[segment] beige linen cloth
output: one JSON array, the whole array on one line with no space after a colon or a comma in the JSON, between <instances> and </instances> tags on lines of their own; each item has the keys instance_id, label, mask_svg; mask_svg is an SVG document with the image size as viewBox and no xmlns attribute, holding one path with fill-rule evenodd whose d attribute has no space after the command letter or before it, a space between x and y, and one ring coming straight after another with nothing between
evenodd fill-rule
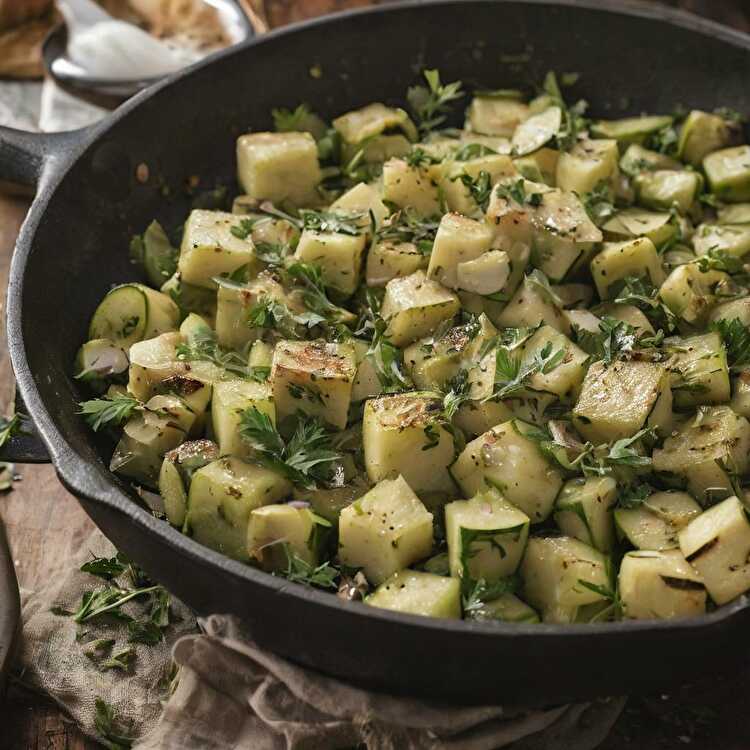
<instances>
[{"instance_id":1,"label":"beige linen cloth","mask_svg":"<svg viewBox=\"0 0 750 750\"><path fill-rule=\"evenodd\" d=\"M94 638L116 638L113 652L127 645L122 625L106 630L92 626L83 634L71 618L51 613L53 606L76 611L83 592L103 583L78 569L91 555L111 557L116 551L100 532L95 531L74 559L68 560L62 573L36 592L23 591L23 634L19 670L21 682L54 698L90 736L95 737L95 698L102 698L113 707L120 726L130 735L140 738L133 745L140 750L292 750L331 750L362 747L372 750L492 750L511 746L515 750L592 750L601 744L624 707L623 697L526 712L497 706L465 708L370 693L306 670L258 649L235 618L215 614L197 622L185 605L173 600L173 622L163 643L153 646L137 645L133 672L102 671L84 654L83 643ZM170 653L179 669L174 691L169 695Z\"/></svg>"}]
</instances>

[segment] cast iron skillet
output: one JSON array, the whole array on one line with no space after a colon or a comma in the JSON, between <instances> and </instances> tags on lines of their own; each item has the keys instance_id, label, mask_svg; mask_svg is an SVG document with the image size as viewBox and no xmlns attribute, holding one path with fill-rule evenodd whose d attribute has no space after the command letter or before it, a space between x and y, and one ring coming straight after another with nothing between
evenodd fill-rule
<instances>
[{"instance_id":1,"label":"cast iron skillet","mask_svg":"<svg viewBox=\"0 0 750 750\"><path fill-rule=\"evenodd\" d=\"M133 489L107 471L110 446L98 445L75 411L83 395L71 377L72 362L94 307L112 284L136 277L125 252L128 238L155 217L170 225L185 214L189 201L180 188L192 174L216 181L233 179L235 137L246 130L269 128L271 108L307 101L327 117L374 100L398 103L421 67L440 67L445 80L462 79L468 87L517 85L539 81L548 68L582 73L576 93L596 103L598 115L670 111L678 101L706 109L726 104L749 113L750 38L704 20L649 5L598 0L501 2L479 1L408 4L347 13L281 30L191 69L136 97L105 122L85 132L41 137L0 130L0 174L15 183L37 184L37 198L22 229L12 263L8 302L8 335L19 390L61 480L115 545L200 612L230 612L243 617L258 643L297 662L374 689L464 701L538 703L658 688L730 665L746 642L750 611L744 598L704 617L674 622L631 622L579 626L486 624L433 620L372 609L266 575L201 546L153 516L137 502ZM148 164L150 177L146 185L136 181L136 166ZM40 459L39 453L27 446L26 459Z\"/></svg>"}]
</instances>

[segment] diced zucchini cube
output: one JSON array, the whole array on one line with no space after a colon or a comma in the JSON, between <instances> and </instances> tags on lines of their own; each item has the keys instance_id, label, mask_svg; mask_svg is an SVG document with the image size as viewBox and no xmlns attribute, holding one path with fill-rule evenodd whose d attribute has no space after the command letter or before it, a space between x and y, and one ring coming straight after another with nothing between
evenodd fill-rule
<instances>
[{"instance_id":1,"label":"diced zucchini cube","mask_svg":"<svg viewBox=\"0 0 750 750\"><path fill-rule=\"evenodd\" d=\"M513 159L513 163L518 172L526 179L539 183L543 183L553 188L556 183L556 171L560 153L558 150L550 148L543 148L531 154Z\"/></svg>"},{"instance_id":2,"label":"diced zucchini cube","mask_svg":"<svg viewBox=\"0 0 750 750\"><path fill-rule=\"evenodd\" d=\"M442 418L442 399L433 394L415 392L372 399L366 402L363 420L363 446L367 473L372 483L400 474L416 493L431 491L453 491L453 485L447 468L454 456L454 441Z\"/></svg>"},{"instance_id":3,"label":"diced zucchini cube","mask_svg":"<svg viewBox=\"0 0 750 750\"><path fill-rule=\"evenodd\" d=\"M728 121L718 115L698 110L692 110L681 126L678 147L678 155L681 159L697 168L701 166L704 158L713 152L731 145L735 142L738 134L738 127L732 127Z\"/></svg>"},{"instance_id":4,"label":"diced zucchini cube","mask_svg":"<svg viewBox=\"0 0 750 750\"><path fill-rule=\"evenodd\" d=\"M467 176L476 182L481 176L484 171L489 177L490 185L494 185L500 178L512 176L518 174L510 157L505 154L495 154L481 157L462 162L457 161L447 166L445 174L439 185L449 210L470 216L477 214L481 209L472 195L468 186L464 184L462 177Z\"/></svg>"},{"instance_id":5,"label":"diced zucchini cube","mask_svg":"<svg viewBox=\"0 0 750 750\"><path fill-rule=\"evenodd\" d=\"M708 224L702 224L697 227L692 239L692 243L697 255L705 255L711 250L719 250L740 258L750 253L750 226L741 224L737 225L727 224L718 225Z\"/></svg>"},{"instance_id":6,"label":"diced zucchini cube","mask_svg":"<svg viewBox=\"0 0 750 750\"><path fill-rule=\"evenodd\" d=\"M353 383L351 399L353 403L359 403L364 400L380 395L383 389L372 357L367 355L370 349L370 343L357 339L352 339L350 343L354 349L357 366L357 374Z\"/></svg>"},{"instance_id":7,"label":"diced zucchini cube","mask_svg":"<svg viewBox=\"0 0 750 750\"><path fill-rule=\"evenodd\" d=\"M602 241L602 233L590 219L579 197L572 192L549 188L545 185L523 181L505 180L493 190L487 213L487 219L490 225L496 227L497 235L508 242L524 242L532 245L532 263L553 281L560 281L586 264L596 243Z\"/></svg>"},{"instance_id":8,"label":"diced zucchini cube","mask_svg":"<svg viewBox=\"0 0 750 750\"><path fill-rule=\"evenodd\" d=\"M643 237L616 243L605 243L601 252L595 256L590 265L592 274L600 297L603 301L614 296L617 290L617 282L629 277L648 278L653 286L658 287L663 283L665 276L660 260L653 242L647 238Z\"/></svg>"},{"instance_id":9,"label":"diced zucchini cube","mask_svg":"<svg viewBox=\"0 0 750 750\"><path fill-rule=\"evenodd\" d=\"M633 143L627 147L620 161L620 169L628 176L633 177L645 171L670 170L678 170L682 168L682 164L677 160L665 154L645 148L639 144Z\"/></svg>"},{"instance_id":10,"label":"diced zucchini cube","mask_svg":"<svg viewBox=\"0 0 750 750\"><path fill-rule=\"evenodd\" d=\"M183 443L165 454L159 475L158 488L164 502L164 509L170 523L178 528L182 529L186 517L188 496L187 492L193 473L198 469L219 458L219 450L215 443L209 440L196 440Z\"/></svg>"},{"instance_id":11,"label":"diced zucchini cube","mask_svg":"<svg viewBox=\"0 0 750 750\"><path fill-rule=\"evenodd\" d=\"M360 144L361 142L388 131L399 129L412 140L416 140L417 135L415 126L404 109L388 107L381 103L372 103L359 109L348 112L336 118L332 122L333 126L339 133L345 142L351 144Z\"/></svg>"},{"instance_id":12,"label":"diced zucchini cube","mask_svg":"<svg viewBox=\"0 0 750 750\"><path fill-rule=\"evenodd\" d=\"M732 474L742 475L750 465L748 457L750 450L750 423L743 417L738 416L727 405L702 408L696 417L690 419L677 431L665 440L662 447L654 450L652 458L654 471L668 473L684 479L687 483L690 494L704 504L733 495Z\"/></svg>"},{"instance_id":13,"label":"diced zucchini cube","mask_svg":"<svg viewBox=\"0 0 750 750\"><path fill-rule=\"evenodd\" d=\"M330 212L359 213L369 216L370 211L375 218L375 223L378 228L390 212L383 202L380 190L376 184L369 184L361 182L349 189L330 205Z\"/></svg>"},{"instance_id":14,"label":"diced zucchini cube","mask_svg":"<svg viewBox=\"0 0 750 750\"><path fill-rule=\"evenodd\" d=\"M287 570L292 554L310 565L315 566L320 562L319 557L320 549L323 538L331 526L330 522L317 516L308 509L285 504L271 504L252 510L248 525L247 548L250 557L259 560L263 569L270 571L282 571Z\"/></svg>"},{"instance_id":15,"label":"diced zucchini cube","mask_svg":"<svg viewBox=\"0 0 750 750\"><path fill-rule=\"evenodd\" d=\"M279 341L275 348L271 373L271 380L277 417L279 421L300 411L318 418L339 429L345 429L353 385L357 370L356 360L353 348L349 344L338 343L290 341Z\"/></svg>"},{"instance_id":16,"label":"diced zucchini cube","mask_svg":"<svg viewBox=\"0 0 750 750\"><path fill-rule=\"evenodd\" d=\"M325 284L345 295L350 295L358 288L366 239L366 234L352 235L328 232L324 233L305 229L302 234L294 255L298 260L320 266Z\"/></svg>"},{"instance_id":17,"label":"diced zucchini cube","mask_svg":"<svg viewBox=\"0 0 750 750\"><path fill-rule=\"evenodd\" d=\"M669 363L672 389L676 406L682 409L703 404L718 404L727 402L730 397L730 382L725 348L718 332L710 333L683 338L670 338L665 341L665 350L673 356Z\"/></svg>"},{"instance_id":18,"label":"diced zucchini cube","mask_svg":"<svg viewBox=\"0 0 750 750\"><path fill-rule=\"evenodd\" d=\"M541 353L548 350L553 356L562 351L563 355L556 367L545 373L540 371L531 376L528 382L530 391L552 393L564 402L576 399L584 379L587 363L589 358L587 354L556 329L547 325L542 325L534 334L517 348L517 355L521 357L521 368L529 365Z\"/></svg>"},{"instance_id":19,"label":"diced zucchini cube","mask_svg":"<svg viewBox=\"0 0 750 750\"><path fill-rule=\"evenodd\" d=\"M715 304L717 287L725 286L730 280L729 275L721 271L707 269L703 271L698 263L691 262L679 266L672 271L660 288L659 295L666 306L677 316L692 325L698 325L704 321L710 310Z\"/></svg>"},{"instance_id":20,"label":"diced zucchini cube","mask_svg":"<svg viewBox=\"0 0 750 750\"><path fill-rule=\"evenodd\" d=\"M308 502L313 512L337 526L341 511L363 495L369 488L369 484L365 478L360 478L350 483L333 488L319 487L310 489L295 487L293 496L293 500Z\"/></svg>"},{"instance_id":21,"label":"diced zucchini cube","mask_svg":"<svg viewBox=\"0 0 750 750\"><path fill-rule=\"evenodd\" d=\"M438 338L427 337L406 347L403 354L405 367L417 387L427 390L431 389L442 390L444 385L458 373L466 350L472 340L473 329L471 325L454 326Z\"/></svg>"},{"instance_id":22,"label":"diced zucchini cube","mask_svg":"<svg viewBox=\"0 0 750 750\"><path fill-rule=\"evenodd\" d=\"M576 192L580 197L592 191L601 183L612 184L618 172L618 166L619 154L617 141L610 139L585 139L575 144L571 150L562 152L557 163L556 176L556 185L562 190Z\"/></svg>"},{"instance_id":23,"label":"diced zucchini cube","mask_svg":"<svg viewBox=\"0 0 750 750\"><path fill-rule=\"evenodd\" d=\"M451 575L472 580L484 579L493 582L513 574L520 563L527 541L530 521L528 516L509 503L494 489L488 489L467 500L458 500L445 505L445 524Z\"/></svg>"},{"instance_id":24,"label":"diced zucchini cube","mask_svg":"<svg viewBox=\"0 0 750 750\"><path fill-rule=\"evenodd\" d=\"M550 142L561 129L562 121L562 109L556 105L547 107L538 113L534 113L517 127L511 139L512 149L512 154L516 156L522 156L533 153Z\"/></svg>"},{"instance_id":25,"label":"diced zucchini cube","mask_svg":"<svg viewBox=\"0 0 750 750\"><path fill-rule=\"evenodd\" d=\"M484 296L500 293L502 289L506 286L511 274L512 262L507 252L500 250L491 250L473 260L459 262L456 268L457 289Z\"/></svg>"},{"instance_id":26,"label":"diced zucchini cube","mask_svg":"<svg viewBox=\"0 0 750 750\"><path fill-rule=\"evenodd\" d=\"M573 422L577 430L588 440L596 444L607 443L630 437L646 426L653 426L663 431L671 424L671 407L672 403L668 372L663 365L652 362L631 360L614 362L608 365L601 361L594 363L589 369L584 380L580 396L573 410Z\"/></svg>"},{"instance_id":27,"label":"diced zucchini cube","mask_svg":"<svg viewBox=\"0 0 750 750\"><path fill-rule=\"evenodd\" d=\"M551 513L555 498L562 484L562 476L540 452L536 444L522 435L521 430L515 427L513 420L496 426L467 444L451 467L451 473L466 497L471 497L482 491L487 485L497 488L508 501L528 515L533 523L544 520Z\"/></svg>"},{"instance_id":28,"label":"diced zucchini cube","mask_svg":"<svg viewBox=\"0 0 750 750\"><path fill-rule=\"evenodd\" d=\"M750 200L750 146L744 145L736 147L715 151L703 159L703 166L711 191L719 198L728 202L740 202Z\"/></svg>"},{"instance_id":29,"label":"diced zucchini cube","mask_svg":"<svg viewBox=\"0 0 750 750\"><path fill-rule=\"evenodd\" d=\"M250 458L254 455L254 449L240 436L240 425L242 414L245 410L254 407L268 416L275 424L276 412L270 385L246 380L235 379L218 382L214 385L213 399L211 410L213 432L222 456L230 455L245 459Z\"/></svg>"},{"instance_id":30,"label":"diced zucchini cube","mask_svg":"<svg viewBox=\"0 0 750 750\"><path fill-rule=\"evenodd\" d=\"M605 553L611 550L614 540L613 508L617 500L617 485L614 479L610 477L573 478L566 482L556 500L554 518L559 528L565 535L573 537Z\"/></svg>"},{"instance_id":31,"label":"diced zucchini cube","mask_svg":"<svg viewBox=\"0 0 750 750\"><path fill-rule=\"evenodd\" d=\"M122 435L116 447L110 462L109 470L153 488L157 486L159 474L164 454L178 445L185 439L186 433L169 414L164 416L144 409L131 417L124 425Z\"/></svg>"},{"instance_id":32,"label":"diced zucchini cube","mask_svg":"<svg viewBox=\"0 0 750 750\"><path fill-rule=\"evenodd\" d=\"M420 270L407 277L392 279L386 286L386 290L381 307L381 315L387 323L386 335L395 346L403 346L429 334L442 322L454 316L461 306L457 295L426 276L424 272Z\"/></svg>"},{"instance_id":33,"label":"diced zucchini cube","mask_svg":"<svg viewBox=\"0 0 750 750\"><path fill-rule=\"evenodd\" d=\"M339 557L342 563L351 567L362 568L368 580L378 585L398 571L430 554L433 542L433 517L402 477L395 478L381 481L361 498L342 510L339 519Z\"/></svg>"},{"instance_id":34,"label":"diced zucchini cube","mask_svg":"<svg viewBox=\"0 0 750 750\"><path fill-rule=\"evenodd\" d=\"M750 589L750 526L746 509L737 497L730 497L693 519L679 534L680 549L687 560L702 577L709 594L716 604L723 605Z\"/></svg>"},{"instance_id":35,"label":"diced zucchini cube","mask_svg":"<svg viewBox=\"0 0 750 750\"><path fill-rule=\"evenodd\" d=\"M160 291L174 300L179 300L181 309L206 317L208 319L213 319L216 312L216 296L214 290L185 283L178 271L163 284Z\"/></svg>"},{"instance_id":36,"label":"diced zucchini cube","mask_svg":"<svg viewBox=\"0 0 750 750\"><path fill-rule=\"evenodd\" d=\"M717 220L719 224L746 224L750 223L750 203L736 203L722 206L717 209Z\"/></svg>"},{"instance_id":37,"label":"diced zucchini cube","mask_svg":"<svg viewBox=\"0 0 750 750\"><path fill-rule=\"evenodd\" d=\"M580 541L566 536L554 537L533 537L529 539L521 567L524 599L541 613L543 622L574 622L579 607L604 601L607 597L604 592L612 589L609 571L609 560L602 553Z\"/></svg>"},{"instance_id":38,"label":"diced zucchini cube","mask_svg":"<svg viewBox=\"0 0 750 750\"><path fill-rule=\"evenodd\" d=\"M250 264L257 265L254 252L254 245L250 238L242 239L231 232L232 228L239 224L238 217L232 214L216 211L192 210L185 224L178 266L181 277L186 283L205 288L215 288L216 284L212 279L223 274L230 274L243 266Z\"/></svg>"},{"instance_id":39,"label":"diced zucchini cube","mask_svg":"<svg viewBox=\"0 0 750 750\"><path fill-rule=\"evenodd\" d=\"M393 158L383 164L383 201L389 201L402 208L409 207L422 216L429 217L440 214L440 203L438 186L440 181L440 164L427 167L411 167L405 160Z\"/></svg>"},{"instance_id":40,"label":"diced zucchini cube","mask_svg":"<svg viewBox=\"0 0 750 750\"><path fill-rule=\"evenodd\" d=\"M224 457L205 466L194 473L190 485L186 525L195 540L230 557L245 561L249 560L247 541L250 515L255 508L278 502L291 492L291 485L285 478L262 466L244 462L236 457Z\"/></svg>"},{"instance_id":41,"label":"diced zucchini cube","mask_svg":"<svg viewBox=\"0 0 750 750\"><path fill-rule=\"evenodd\" d=\"M725 302L715 307L711 312L709 316L709 322L714 323L720 321L731 321L735 319L739 320L744 326L750 326L750 296L745 296Z\"/></svg>"},{"instance_id":42,"label":"diced zucchini cube","mask_svg":"<svg viewBox=\"0 0 750 750\"><path fill-rule=\"evenodd\" d=\"M248 322L249 314L253 307L265 300L274 300L287 304L287 296L282 286L269 274L264 272L247 284L238 284L224 280L218 285L215 330L219 344L230 349L241 349L260 335L259 329L251 327Z\"/></svg>"},{"instance_id":43,"label":"diced zucchini cube","mask_svg":"<svg viewBox=\"0 0 750 750\"><path fill-rule=\"evenodd\" d=\"M321 180L321 172L318 161L317 147L314 139L310 133L288 132L282 133L258 132L241 136L237 142L237 162L239 183L245 193L254 198L264 199L279 203L289 203L297 207L311 205L317 200L316 189Z\"/></svg>"},{"instance_id":44,"label":"diced zucchini cube","mask_svg":"<svg viewBox=\"0 0 750 750\"><path fill-rule=\"evenodd\" d=\"M672 116L651 116L645 115L638 117L632 117L615 120L599 120L591 123L591 133L598 138L615 138L620 144L641 143L650 135L671 125L673 121Z\"/></svg>"},{"instance_id":45,"label":"diced zucchini cube","mask_svg":"<svg viewBox=\"0 0 750 750\"><path fill-rule=\"evenodd\" d=\"M687 213L695 201L703 186L702 176L698 172L676 170L658 170L642 172L633 179L638 203L646 208L659 209L669 209L675 206L679 212L683 214Z\"/></svg>"},{"instance_id":46,"label":"diced zucchini cube","mask_svg":"<svg viewBox=\"0 0 750 750\"><path fill-rule=\"evenodd\" d=\"M531 624L541 622L535 610L515 595L510 593L506 593L495 599L481 603L475 608L465 614L467 618L480 621L490 621L494 620L506 622Z\"/></svg>"},{"instance_id":47,"label":"diced zucchini cube","mask_svg":"<svg viewBox=\"0 0 750 750\"><path fill-rule=\"evenodd\" d=\"M454 417L454 423L469 437L476 437L486 432L496 425L511 420L516 414L502 401L480 401L467 401L462 404Z\"/></svg>"},{"instance_id":48,"label":"diced zucchini cube","mask_svg":"<svg viewBox=\"0 0 750 750\"><path fill-rule=\"evenodd\" d=\"M392 279L411 275L418 270L427 268L428 258L412 243L383 240L373 243L368 252L366 264L366 280L367 286L383 287Z\"/></svg>"},{"instance_id":49,"label":"diced zucchini cube","mask_svg":"<svg viewBox=\"0 0 750 750\"><path fill-rule=\"evenodd\" d=\"M666 550L678 547L677 533L694 518L702 512L700 505L686 492L674 491L654 492L639 506L631 508L618 508L615 512L615 522L619 532L623 536L635 547L642 550Z\"/></svg>"},{"instance_id":50,"label":"diced zucchini cube","mask_svg":"<svg viewBox=\"0 0 750 750\"><path fill-rule=\"evenodd\" d=\"M559 331L567 336L571 331L570 324L564 312L555 299L546 288L541 287L538 283L535 273L525 277L523 283L518 288L500 314L492 320L499 327L533 327L543 324Z\"/></svg>"},{"instance_id":51,"label":"diced zucchini cube","mask_svg":"<svg viewBox=\"0 0 750 750\"><path fill-rule=\"evenodd\" d=\"M195 424L199 416L189 408L185 401L176 395L167 393L154 396L148 400L145 406L147 410L168 418L170 425L177 427L186 434L196 433Z\"/></svg>"},{"instance_id":52,"label":"diced zucchini cube","mask_svg":"<svg viewBox=\"0 0 750 750\"><path fill-rule=\"evenodd\" d=\"M640 237L647 237L658 248L673 238L679 230L678 226L670 212L652 212L636 208L627 208L619 212L602 226L608 240L620 241Z\"/></svg>"},{"instance_id":53,"label":"diced zucchini cube","mask_svg":"<svg viewBox=\"0 0 750 750\"><path fill-rule=\"evenodd\" d=\"M450 288L458 289L457 269L459 264L477 259L489 250L493 240L493 234L488 225L457 213L449 213L442 217L435 239L429 261L427 276ZM500 284L494 291L498 291L504 284Z\"/></svg>"},{"instance_id":54,"label":"diced zucchini cube","mask_svg":"<svg viewBox=\"0 0 750 750\"><path fill-rule=\"evenodd\" d=\"M685 559L679 550L663 551L639 551L626 553L622 561L618 579L620 598L624 617L634 619L667 619L694 616L705 612L706 602L706 588L701 577Z\"/></svg>"},{"instance_id":55,"label":"diced zucchini cube","mask_svg":"<svg viewBox=\"0 0 750 750\"><path fill-rule=\"evenodd\" d=\"M128 391L138 399L145 402L156 393L160 383L175 376L185 375L189 370L185 363L177 359L176 348L182 341L182 336L177 332L170 332L132 345L129 352L130 366L129 370Z\"/></svg>"},{"instance_id":56,"label":"diced zucchini cube","mask_svg":"<svg viewBox=\"0 0 750 750\"><path fill-rule=\"evenodd\" d=\"M381 584L376 591L364 600L367 605L415 615L455 619L461 619L461 606L460 583L458 579L419 571L401 570Z\"/></svg>"},{"instance_id":57,"label":"diced zucchini cube","mask_svg":"<svg viewBox=\"0 0 750 750\"><path fill-rule=\"evenodd\" d=\"M527 119L529 115L528 105L516 98L511 98L480 96L474 96L467 112L466 128L474 132L482 134L507 137L511 137L520 123Z\"/></svg>"},{"instance_id":58,"label":"diced zucchini cube","mask_svg":"<svg viewBox=\"0 0 750 750\"><path fill-rule=\"evenodd\" d=\"M597 313L602 316L607 316L627 323L642 333L655 334L654 329L647 317L640 309L632 305L617 303L604 303L597 306ZM569 315L574 311L568 311Z\"/></svg>"}]
</instances>

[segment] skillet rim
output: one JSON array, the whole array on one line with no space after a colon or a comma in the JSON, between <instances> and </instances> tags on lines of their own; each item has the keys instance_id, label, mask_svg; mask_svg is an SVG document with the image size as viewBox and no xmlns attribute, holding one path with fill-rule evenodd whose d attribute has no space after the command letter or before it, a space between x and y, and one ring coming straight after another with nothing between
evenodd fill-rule
<instances>
[{"instance_id":1,"label":"skillet rim","mask_svg":"<svg viewBox=\"0 0 750 750\"><path fill-rule=\"evenodd\" d=\"M416 628L489 638L508 636L536 637L541 645L558 636L589 634L593 636L635 636L640 633L707 632L729 626L744 613L750 617L750 597L744 595L708 614L672 620L633 620L610 623L548 624L488 623L423 617L372 607L364 608L361 603L343 601L331 593L288 581L229 558L184 535L168 523L157 518L111 481L98 474L89 462L76 454L44 405L28 362L23 334L23 277L37 229L58 187L81 156L133 110L165 88L177 85L197 71L227 57L244 53L247 48L272 43L278 38L303 33L309 28L334 24L352 17L394 13L407 9L465 4L465 0L408 0L386 5L351 9L283 27L229 48L172 75L138 94L101 122L72 134L66 141L71 147L64 157L52 154L43 165L36 197L20 230L10 266L6 314L8 346L19 392L50 456L59 480L77 498L102 504L119 513L176 553L210 565L215 571L267 589L271 593L290 595L309 604L327 608L332 614L341 611L367 622L373 617L402 628ZM609 15L651 19L720 40L733 46L750 50L750 35L684 11L634 0L469 0L476 5L498 5L508 2L524 5L581 8Z\"/></svg>"}]
</instances>

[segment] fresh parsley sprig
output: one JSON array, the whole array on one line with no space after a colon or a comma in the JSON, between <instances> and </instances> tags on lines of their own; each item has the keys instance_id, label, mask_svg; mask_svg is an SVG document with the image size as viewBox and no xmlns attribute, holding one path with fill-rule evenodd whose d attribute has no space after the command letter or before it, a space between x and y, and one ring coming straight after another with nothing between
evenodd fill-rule
<instances>
[{"instance_id":1,"label":"fresh parsley sprig","mask_svg":"<svg viewBox=\"0 0 750 750\"><path fill-rule=\"evenodd\" d=\"M648 332L637 329L626 322L605 315L599 322L599 330L596 334L574 326L577 345L597 360L603 360L605 364L609 364L618 359L623 359L633 355L637 351L645 349L654 349L662 343L664 336L662 330L652 336Z\"/></svg>"},{"instance_id":2,"label":"fresh parsley sprig","mask_svg":"<svg viewBox=\"0 0 750 750\"><path fill-rule=\"evenodd\" d=\"M302 262L295 262L286 269L287 278L301 286L303 303L309 311L332 323L353 323L354 316L348 311L334 304L328 297L322 271L318 265ZM306 320L305 325L310 326L310 322Z\"/></svg>"},{"instance_id":3,"label":"fresh parsley sprig","mask_svg":"<svg viewBox=\"0 0 750 750\"><path fill-rule=\"evenodd\" d=\"M410 207L402 209L393 206L394 210L377 232L376 236L377 240L401 243L413 243L421 253L425 255L431 254L436 234L439 227L440 217L424 218Z\"/></svg>"},{"instance_id":4,"label":"fresh parsley sprig","mask_svg":"<svg viewBox=\"0 0 750 750\"><path fill-rule=\"evenodd\" d=\"M738 317L730 320L722 319L718 320L712 324L711 328L719 333L727 351L727 358L731 367L735 370L750 365L750 330Z\"/></svg>"},{"instance_id":5,"label":"fresh parsley sprig","mask_svg":"<svg viewBox=\"0 0 750 750\"><path fill-rule=\"evenodd\" d=\"M560 151L569 151L577 142L581 134L588 126L588 122L584 116L588 106L586 100L580 100L572 105L568 105L563 96L557 76L553 71L548 71L543 84L543 91L562 112L562 123L556 137L557 146ZM562 79L564 83L573 80L563 74Z\"/></svg>"},{"instance_id":6,"label":"fresh parsley sprig","mask_svg":"<svg viewBox=\"0 0 750 750\"><path fill-rule=\"evenodd\" d=\"M445 393L443 397L443 413L446 420L450 421L463 403L470 399L471 385L469 378L469 374L468 370L462 368L445 384Z\"/></svg>"},{"instance_id":7,"label":"fresh parsley sprig","mask_svg":"<svg viewBox=\"0 0 750 750\"><path fill-rule=\"evenodd\" d=\"M301 211L303 229L323 233L336 233L351 236L358 236L365 231L364 221L368 218L366 213L358 211L337 212L321 211L307 209Z\"/></svg>"},{"instance_id":8,"label":"fresh parsley sprig","mask_svg":"<svg viewBox=\"0 0 750 750\"><path fill-rule=\"evenodd\" d=\"M290 581L304 584L323 589L336 589L340 571L329 562L324 562L316 566L309 563L297 555L287 543L282 543L287 561L287 567L281 574Z\"/></svg>"},{"instance_id":9,"label":"fresh parsley sprig","mask_svg":"<svg viewBox=\"0 0 750 750\"><path fill-rule=\"evenodd\" d=\"M589 217L597 226L601 227L609 219L614 215L615 211L610 183L606 180L600 180L591 191L584 194L581 198L584 207Z\"/></svg>"},{"instance_id":10,"label":"fresh parsley sprig","mask_svg":"<svg viewBox=\"0 0 750 750\"><path fill-rule=\"evenodd\" d=\"M427 85L417 85L409 88L407 92L407 100L414 115L420 134L424 136L437 128L444 123L452 109L452 103L463 98L464 94L461 81L457 81L447 84L442 84L439 71L435 69L429 69L422 72Z\"/></svg>"},{"instance_id":11,"label":"fresh parsley sprig","mask_svg":"<svg viewBox=\"0 0 750 750\"><path fill-rule=\"evenodd\" d=\"M412 387L411 379L405 374L403 360L403 352L386 338L387 324L383 319L378 316L373 321L374 329L372 342L366 354L367 359L372 363L382 389L383 393L394 393L406 390Z\"/></svg>"},{"instance_id":12,"label":"fresh parsley sprig","mask_svg":"<svg viewBox=\"0 0 750 750\"><path fill-rule=\"evenodd\" d=\"M524 390L528 385L532 377L538 374L548 375L564 361L567 352L564 348L554 349L552 342L548 342L530 358L526 359L511 348L502 345L498 346L496 353L496 364L495 387L492 394L484 400L495 400L508 398Z\"/></svg>"},{"instance_id":13,"label":"fresh parsley sprig","mask_svg":"<svg viewBox=\"0 0 750 750\"><path fill-rule=\"evenodd\" d=\"M157 590L161 587L154 585L130 590L114 586L107 586L96 590L84 592L80 606L73 616L75 622L82 623L105 614L119 615L121 606L126 603L136 598L144 596Z\"/></svg>"},{"instance_id":14,"label":"fresh parsley sprig","mask_svg":"<svg viewBox=\"0 0 750 750\"><path fill-rule=\"evenodd\" d=\"M118 394L113 396L104 396L98 399L94 399L78 403L81 408L79 412L90 427L95 431L108 427L114 427L118 426L131 417L136 410L143 408L143 404L136 398L125 395Z\"/></svg>"},{"instance_id":15,"label":"fresh parsley sprig","mask_svg":"<svg viewBox=\"0 0 750 750\"><path fill-rule=\"evenodd\" d=\"M283 438L276 428L268 415L253 406L243 412L240 421L240 435L256 452L259 460L267 466L283 475L293 483L307 489L314 489L320 483L327 484L334 480L340 468L341 453L333 449L331 435L317 419L299 413L295 430L288 441Z\"/></svg>"},{"instance_id":16,"label":"fresh parsley sprig","mask_svg":"<svg viewBox=\"0 0 750 750\"><path fill-rule=\"evenodd\" d=\"M97 697L95 703L96 710L94 720L94 725L100 742L108 750L126 750L132 747L137 738L126 734L120 723L116 718L113 707L108 704L102 699Z\"/></svg>"},{"instance_id":17,"label":"fresh parsley sprig","mask_svg":"<svg viewBox=\"0 0 750 750\"><path fill-rule=\"evenodd\" d=\"M215 332L207 327L198 329L191 337L190 341L181 343L176 346L176 358L180 361L205 361L210 362L241 378L255 379L244 358L236 352L222 348L219 344Z\"/></svg>"},{"instance_id":18,"label":"fresh parsley sprig","mask_svg":"<svg viewBox=\"0 0 750 750\"><path fill-rule=\"evenodd\" d=\"M458 180L463 184L476 204L480 207L483 212L487 211L492 192L492 185L490 173L482 169L475 178L465 172L455 177L451 178L453 181Z\"/></svg>"},{"instance_id":19,"label":"fresh parsley sprig","mask_svg":"<svg viewBox=\"0 0 750 750\"><path fill-rule=\"evenodd\" d=\"M464 614L474 618L480 616L484 604L508 593L513 593L519 589L519 581L517 577L507 577L490 583L483 578L473 580L468 578L462 579L464 592L462 598Z\"/></svg>"},{"instance_id":20,"label":"fresh parsley sprig","mask_svg":"<svg viewBox=\"0 0 750 750\"><path fill-rule=\"evenodd\" d=\"M304 338L303 332L307 329L326 323L326 317L312 311L301 313L295 313L284 303L269 296L264 296L249 310L246 321L248 326L252 328L261 328L272 329L288 339L298 340Z\"/></svg>"},{"instance_id":21,"label":"fresh parsley sprig","mask_svg":"<svg viewBox=\"0 0 750 750\"><path fill-rule=\"evenodd\" d=\"M496 188L496 195L510 202L514 202L521 205L527 204L533 207L538 207L543 201L543 194L537 192L526 194L526 184L523 178L514 181L498 184Z\"/></svg>"},{"instance_id":22,"label":"fresh parsley sprig","mask_svg":"<svg viewBox=\"0 0 750 750\"><path fill-rule=\"evenodd\" d=\"M661 301L658 295L658 289L645 279L636 277L627 277L618 281L613 285L614 289L610 288L610 296L614 296L613 303L618 304L626 304L633 305L641 310L649 320L656 331L661 330L667 333L673 332L677 326L677 319L674 313L665 305Z\"/></svg>"},{"instance_id":23,"label":"fresh parsley sprig","mask_svg":"<svg viewBox=\"0 0 750 750\"><path fill-rule=\"evenodd\" d=\"M695 261L701 272L706 273L712 270L721 271L730 274L736 274L741 273L744 269L744 264L742 259L719 247L711 247L706 254L701 256Z\"/></svg>"},{"instance_id":24,"label":"fresh parsley sprig","mask_svg":"<svg viewBox=\"0 0 750 750\"><path fill-rule=\"evenodd\" d=\"M468 161L490 155L495 155L499 152L482 143L467 143L459 148L451 157L456 161Z\"/></svg>"}]
</instances>

